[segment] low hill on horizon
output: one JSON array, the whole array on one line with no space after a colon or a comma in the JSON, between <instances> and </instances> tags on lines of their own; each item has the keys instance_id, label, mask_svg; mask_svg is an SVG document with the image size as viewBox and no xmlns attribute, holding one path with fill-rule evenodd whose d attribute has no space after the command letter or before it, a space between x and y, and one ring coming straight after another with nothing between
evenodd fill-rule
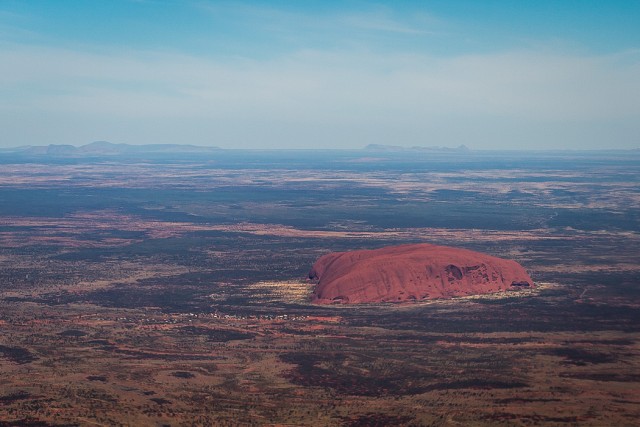
<instances>
[{"instance_id":1,"label":"low hill on horizon","mask_svg":"<svg viewBox=\"0 0 640 427\"><path fill-rule=\"evenodd\" d=\"M158 144L136 145L120 143L113 143L106 141L96 141L80 146L76 146L68 144L53 144L38 146L28 146L5 149L1 151L19 154L42 156L71 157L79 157L97 155L99 156L106 155L144 154L161 153L208 153L221 150L219 147L209 147L192 145L172 144Z\"/></svg>"}]
</instances>

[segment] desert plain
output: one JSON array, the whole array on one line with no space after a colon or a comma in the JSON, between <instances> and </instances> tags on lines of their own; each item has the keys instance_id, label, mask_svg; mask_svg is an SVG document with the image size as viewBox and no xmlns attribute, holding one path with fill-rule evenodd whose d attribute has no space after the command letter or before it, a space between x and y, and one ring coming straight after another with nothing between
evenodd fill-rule
<instances>
[{"instance_id":1,"label":"desert plain","mask_svg":"<svg viewBox=\"0 0 640 427\"><path fill-rule=\"evenodd\" d=\"M636 152L512 152L274 151L261 152L222 150L205 154L70 157L0 153L0 426L283 426L300 426L637 425L640 419L640 154ZM405 243L432 243L470 249L519 262L535 281L535 288L470 297L427 300L400 304L317 305L311 302L313 283L305 280L314 261L329 252L376 248Z\"/></svg>"}]
</instances>

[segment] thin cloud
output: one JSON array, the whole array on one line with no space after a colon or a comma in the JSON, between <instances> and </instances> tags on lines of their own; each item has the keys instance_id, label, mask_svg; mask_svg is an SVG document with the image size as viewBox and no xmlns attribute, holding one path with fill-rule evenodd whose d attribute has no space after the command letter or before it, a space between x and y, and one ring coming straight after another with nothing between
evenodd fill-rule
<instances>
[{"instance_id":1,"label":"thin cloud","mask_svg":"<svg viewBox=\"0 0 640 427\"><path fill-rule=\"evenodd\" d=\"M610 54L595 54L565 46L561 49L544 45L474 54L456 52L440 55L421 48L394 49L395 43L429 40L434 30L451 29L432 16L410 16L379 7L356 11L330 9L317 15L248 4L199 2L192 5L207 14L212 22L233 26L233 31L251 30L251 39L238 42L251 45L256 37L265 36L267 44L277 40L281 47L263 55L241 54L225 55L117 45L51 46L27 40L0 43L0 126L4 130L0 145L31 144L49 138L57 142L84 143L85 139L116 139L131 143L184 141L235 147L357 147L371 143L396 143L402 145L453 145L462 143L480 148L537 147L546 140L552 147L602 144L603 137L621 146L637 145L640 110L640 54L637 48Z\"/></svg>"},{"instance_id":2,"label":"thin cloud","mask_svg":"<svg viewBox=\"0 0 640 427\"><path fill-rule=\"evenodd\" d=\"M428 35L443 35L443 30L447 25L444 21L433 16L425 14L424 12L412 14L410 13L405 13L401 16L386 7L378 7L368 11L360 11L356 13L345 13L332 17L344 26L362 30L386 33L395 33L401 35L423 36Z\"/></svg>"},{"instance_id":3,"label":"thin cloud","mask_svg":"<svg viewBox=\"0 0 640 427\"><path fill-rule=\"evenodd\" d=\"M305 46L312 47L316 45L325 46L330 45L363 46L373 36L406 36L420 37L432 35L442 35L445 24L441 21L424 13L411 14L407 13L397 17L389 8L368 6L358 11L341 10L321 11L315 14L245 3L197 2L194 6L209 14L214 19L239 28L245 28L256 36L274 37L291 42L293 46ZM367 43L368 48L372 48L376 44ZM398 44L395 49L403 48Z\"/></svg>"},{"instance_id":4,"label":"thin cloud","mask_svg":"<svg viewBox=\"0 0 640 427\"><path fill-rule=\"evenodd\" d=\"M306 50L267 60L219 60L191 55L146 51L88 53L54 48L4 45L0 52L0 83L3 136L2 145L26 144L24 129L41 123L43 114L84 129L77 135L103 132L114 134L106 124L120 123L132 132L128 142L149 142L178 137L181 130L194 136L193 142L235 146L312 147L316 144L358 147L369 141L423 146L426 134L440 144L450 145L448 138L474 146L473 140L490 148L510 143L524 144L554 128L557 132L556 139L569 146L580 141L592 141L595 128L610 132L629 145L629 135L639 133L640 100L640 59L637 52L595 56L557 54L523 51L441 58L429 55L379 54L368 52ZM55 132L44 129L42 137L55 137ZM93 139L108 138L97 133ZM622 123L616 131L612 123Z\"/></svg>"}]
</instances>

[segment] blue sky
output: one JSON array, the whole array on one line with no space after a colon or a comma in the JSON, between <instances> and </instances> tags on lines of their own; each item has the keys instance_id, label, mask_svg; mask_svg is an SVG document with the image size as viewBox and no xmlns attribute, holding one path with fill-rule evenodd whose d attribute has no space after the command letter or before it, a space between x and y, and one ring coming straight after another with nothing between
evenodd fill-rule
<instances>
[{"instance_id":1,"label":"blue sky","mask_svg":"<svg viewBox=\"0 0 640 427\"><path fill-rule=\"evenodd\" d=\"M371 143L410 146L455 146L463 144L475 149L640 148L640 1L367 1L249 1L245 2L146 0L22 1L0 0L0 146L55 144L81 145L98 139L131 144L182 143L237 148L358 148Z\"/></svg>"}]
</instances>

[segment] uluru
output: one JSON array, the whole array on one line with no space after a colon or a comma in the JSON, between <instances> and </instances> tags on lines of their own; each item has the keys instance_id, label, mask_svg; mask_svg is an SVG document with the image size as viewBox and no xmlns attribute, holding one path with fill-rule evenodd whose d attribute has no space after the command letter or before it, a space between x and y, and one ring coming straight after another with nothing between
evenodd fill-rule
<instances>
[{"instance_id":1,"label":"uluru","mask_svg":"<svg viewBox=\"0 0 640 427\"><path fill-rule=\"evenodd\" d=\"M380 249L330 253L319 258L309 272L309 279L317 281L312 294L312 302L320 304L345 304L395 302L402 302L473 295L534 287L534 283L522 266L513 260L504 259L470 250L424 243L385 247Z\"/></svg>"}]
</instances>

